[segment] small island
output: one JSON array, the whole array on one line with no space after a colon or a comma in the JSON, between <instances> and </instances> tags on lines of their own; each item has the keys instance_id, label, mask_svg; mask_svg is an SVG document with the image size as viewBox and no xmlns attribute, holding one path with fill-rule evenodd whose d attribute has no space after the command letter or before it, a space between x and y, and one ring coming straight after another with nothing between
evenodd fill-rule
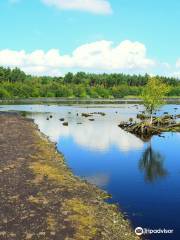
<instances>
[{"instance_id":1,"label":"small island","mask_svg":"<svg viewBox=\"0 0 180 240\"><path fill-rule=\"evenodd\" d=\"M157 111L160 106L163 105L165 96L169 91L169 87L165 84L155 78L149 78L148 84L147 85L144 89L141 96L145 109L144 113L138 114L137 113L136 120L130 118L128 122L120 122L119 127L126 131L136 135L145 141L150 140L153 135L159 135L164 132L180 132L180 114L173 115L169 115L168 112L164 112L164 114L159 116L157 116Z\"/></svg>"},{"instance_id":2,"label":"small island","mask_svg":"<svg viewBox=\"0 0 180 240\"><path fill-rule=\"evenodd\" d=\"M139 123L135 122L123 122L119 124L119 127L126 131L131 133L134 134L139 137L143 140L146 141L150 139L153 135L161 135L161 133L166 132L180 132L180 121L179 123L176 121L180 119L180 116L178 115L172 116L174 115L163 115L165 116L157 117L153 117L152 125L148 123L146 116L144 116L145 118L147 120L141 120Z\"/></svg>"}]
</instances>

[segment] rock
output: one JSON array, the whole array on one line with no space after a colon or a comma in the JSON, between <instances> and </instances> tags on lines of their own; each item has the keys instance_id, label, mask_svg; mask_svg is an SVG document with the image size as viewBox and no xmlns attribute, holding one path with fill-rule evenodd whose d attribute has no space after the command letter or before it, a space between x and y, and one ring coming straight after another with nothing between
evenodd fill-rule
<instances>
[{"instance_id":1,"label":"rock","mask_svg":"<svg viewBox=\"0 0 180 240\"><path fill-rule=\"evenodd\" d=\"M106 114L102 112L100 112L98 113L102 116L105 116Z\"/></svg>"},{"instance_id":2,"label":"rock","mask_svg":"<svg viewBox=\"0 0 180 240\"><path fill-rule=\"evenodd\" d=\"M118 126L123 129L125 129L131 125L130 123L125 122L121 122Z\"/></svg>"},{"instance_id":3,"label":"rock","mask_svg":"<svg viewBox=\"0 0 180 240\"><path fill-rule=\"evenodd\" d=\"M63 126L68 126L69 125L68 122L63 122Z\"/></svg>"},{"instance_id":4,"label":"rock","mask_svg":"<svg viewBox=\"0 0 180 240\"><path fill-rule=\"evenodd\" d=\"M141 111L139 112L145 115L145 111Z\"/></svg>"},{"instance_id":5,"label":"rock","mask_svg":"<svg viewBox=\"0 0 180 240\"><path fill-rule=\"evenodd\" d=\"M88 117L93 116L91 114L87 113L82 113L81 115L84 117Z\"/></svg>"},{"instance_id":6,"label":"rock","mask_svg":"<svg viewBox=\"0 0 180 240\"><path fill-rule=\"evenodd\" d=\"M103 116L107 115L103 112L94 112L90 114L95 114Z\"/></svg>"},{"instance_id":7,"label":"rock","mask_svg":"<svg viewBox=\"0 0 180 240\"><path fill-rule=\"evenodd\" d=\"M174 116L176 117L174 118L180 118L180 114L178 114Z\"/></svg>"}]
</instances>

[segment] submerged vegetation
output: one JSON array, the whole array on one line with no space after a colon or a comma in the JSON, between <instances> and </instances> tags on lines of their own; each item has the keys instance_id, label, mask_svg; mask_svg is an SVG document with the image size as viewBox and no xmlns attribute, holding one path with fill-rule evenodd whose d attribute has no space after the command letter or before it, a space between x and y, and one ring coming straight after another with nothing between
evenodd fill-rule
<instances>
[{"instance_id":1,"label":"submerged vegetation","mask_svg":"<svg viewBox=\"0 0 180 240\"><path fill-rule=\"evenodd\" d=\"M17 68L13 69L0 67L0 99L13 99L24 98L53 97L76 98L122 98L128 96L140 96L148 82L149 77L147 74L143 76L139 75L111 74L97 74L81 72L75 73L77 74L68 73L63 77L54 77L44 76L40 77L28 75L24 73L24 72ZM158 79L169 86L169 91L165 96L180 96L180 82L177 78L163 77L157 76L157 80Z\"/></svg>"}]
</instances>

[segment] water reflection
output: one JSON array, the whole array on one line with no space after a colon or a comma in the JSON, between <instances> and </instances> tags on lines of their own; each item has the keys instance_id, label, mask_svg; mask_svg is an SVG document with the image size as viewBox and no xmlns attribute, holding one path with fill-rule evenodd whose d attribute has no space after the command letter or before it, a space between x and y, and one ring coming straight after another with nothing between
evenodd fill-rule
<instances>
[{"instance_id":1,"label":"water reflection","mask_svg":"<svg viewBox=\"0 0 180 240\"><path fill-rule=\"evenodd\" d=\"M9 109L29 111L30 116L34 119L41 131L47 135L52 140L56 142L58 150L64 154L67 163L70 167L75 175L81 176L90 182L102 188L112 195L112 202L120 205L122 210L125 211L135 227L138 226L155 229L159 227L170 229L174 229L175 234L173 239L180 239L180 233L179 229L180 223L179 217L180 213L180 191L179 187L180 177L179 171L180 167L179 155L180 137L180 133L167 133L163 134L164 138L153 137L148 145L133 135L125 132L117 127L120 121L126 121L137 114L137 109L130 105L122 106L116 108L112 107L108 108L93 108L49 106L8 106L7 110ZM86 118L81 118L81 112L105 112L107 116L92 116L96 120L92 123ZM175 105L166 105L161 110L161 112L167 111L173 115ZM63 118L70 123L68 127L63 126L59 118ZM47 121L46 118L51 115L54 116ZM154 240L154 236L149 235L148 238ZM158 235L158 240L164 239L164 235L162 238ZM143 213L141 215L133 213ZM3 110L7 109L4 106ZM83 123L80 125L76 123Z\"/></svg>"},{"instance_id":2,"label":"water reflection","mask_svg":"<svg viewBox=\"0 0 180 240\"><path fill-rule=\"evenodd\" d=\"M141 157L139 163L139 169L144 172L146 182L154 182L159 179L167 176L168 173L164 166L164 160L165 158L158 152L154 150L153 150L152 146L151 141L150 141L147 148L146 148Z\"/></svg>"},{"instance_id":3,"label":"water reflection","mask_svg":"<svg viewBox=\"0 0 180 240\"><path fill-rule=\"evenodd\" d=\"M102 187L106 186L109 182L110 178L111 177L107 174L101 173L103 174L97 174L90 176L85 177L86 180L91 183L97 186Z\"/></svg>"},{"instance_id":4,"label":"water reflection","mask_svg":"<svg viewBox=\"0 0 180 240\"><path fill-rule=\"evenodd\" d=\"M58 114L54 114L52 119L49 121L46 120L46 114L35 114L30 116L35 120L35 122L39 127L42 132L49 136L52 141L57 142L61 141L62 138L72 138L75 143L90 150L95 151L102 151L104 152L109 150L113 146L117 147L119 150L124 151L142 149L144 145L142 141L135 136L126 132L122 130L118 127L118 120L111 119L108 115L105 117L95 117L95 121L91 122L87 119L81 117L77 117L74 115L68 116L64 114L65 117L69 123L69 126L63 126L59 119L60 116ZM77 124L79 122L83 123L81 125Z\"/></svg>"},{"instance_id":5,"label":"water reflection","mask_svg":"<svg viewBox=\"0 0 180 240\"><path fill-rule=\"evenodd\" d=\"M109 150L112 145L116 146L117 148L121 150L126 151L134 149L141 149L143 145L143 143L138 139L134 136L125 132L120 129L115 125L114 125L110 122L105 122L107 123L95 124L91 124L87 123L83 125L82 124L79 128L72 126L70 128L71 134L75 142L80 145L88 148L92 150L98 150L105 151Z\"/></svg>"}]
</instances>

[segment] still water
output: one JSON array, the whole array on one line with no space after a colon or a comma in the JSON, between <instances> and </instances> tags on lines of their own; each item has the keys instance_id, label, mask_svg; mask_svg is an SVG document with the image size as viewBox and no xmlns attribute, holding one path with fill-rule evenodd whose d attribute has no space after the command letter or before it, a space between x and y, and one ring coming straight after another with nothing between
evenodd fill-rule
<instances>
[{"instance_id":1,"label":"still water","mask_svg":"<svg viewBox=\"0 0 180 240\"><path fill-rule=\"evenodd\" d=\"M120 208L124 213L127 218L131 221L133 228L140 226L144 228L157 229L162 228L173 229L175 233L167 235L163 234L146 235L145 239L171 239L180 240L180 137L180 133L164 133L161 137L157 136L153 137L150 142L144 142L135 136L124 131L117 126L122 121L127 120L131 117L135 118L136 114L143 110L143 106L131 104L121 104L119 105L83 105L75 106L45 105L2 105L0 110L27 111L28 117L33 118L39 129L49 137L53 141L57 143L58 150L64 154L67 163L75 175L78 175L112 194L111 202L119 204ZM168 112L171 114L180 114L180 105L165 105L158 113ZM88 118L82 117L81 113L91 113L93 112L104 112L106 115L95 114ZM59 118L63 118L70 124L67 126L63 126ZM90 122L90 118L95 120Z\"/></svg>"}]
</instances>

